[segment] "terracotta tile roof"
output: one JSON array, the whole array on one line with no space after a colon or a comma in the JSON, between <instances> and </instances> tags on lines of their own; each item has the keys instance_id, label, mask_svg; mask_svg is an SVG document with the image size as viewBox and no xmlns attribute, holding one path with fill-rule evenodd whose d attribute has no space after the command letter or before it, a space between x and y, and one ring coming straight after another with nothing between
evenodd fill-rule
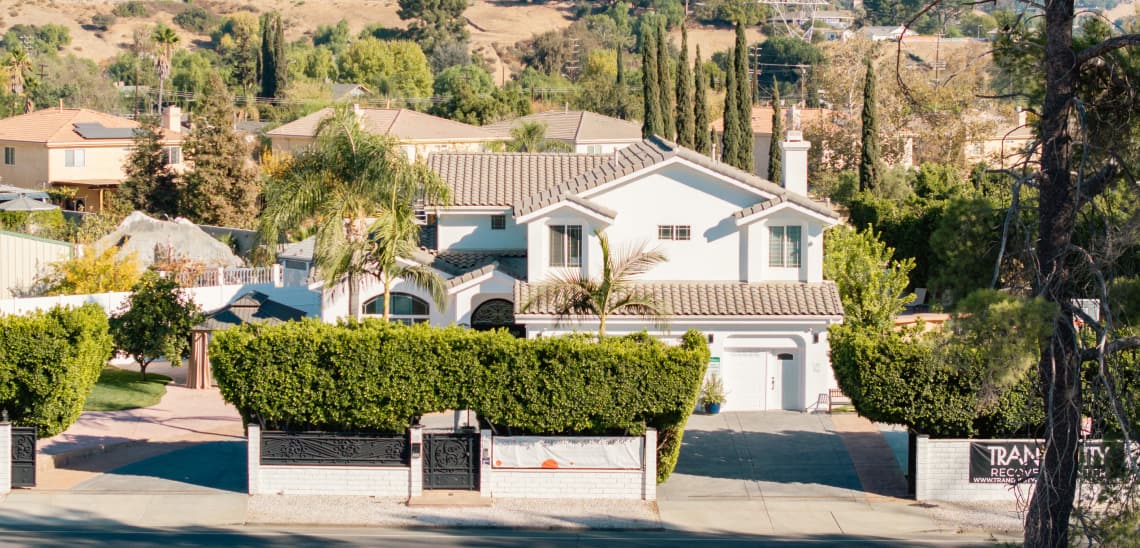
<instances>
[{"instance_id":1,"label":"terracotta tile roof","mask_svg":"<svg viewBox=\"0 0 1140 548\"><path fill-rule=\"evenodd\" d=\"M510 206L531 196L539 194L567 180L612 161L612 155L601 155L554 153L457 153L443 152L430 155L427 160L428 167L434 170L452 188L452 203L456 206Z\"/></svg>"},{"instance_id":2,"label":"terracotta tile roof","mask_svg":"<svg viewBox=\"0 0 1140 548\"><path fill-rule=\"evenodd\" d=\"M634 290L656 295L673 316L843 316L843 310L836 284L830 281L815 283L787 282L751 283L729 282L699 282L647 281L634 284ZM553 301L540 294L542 285L517 282L514 288L515 314L542 315L554 315ZM527 311L523 312L520 308L533 301ZM618 312L618 316L632 314Z\"/></svg>"},{"instance_id":3,"label":"terracotta tile roof","mask_svg":"<svg viewBox=\"0 0 1140 548\"><path fill-rule=\"evenodd\" d=\"M548 190L531 194L514 204L514 211L517 216L525 215L620 178L672 158L678 157L735 180L777 198L782 198L797 205L829 217L839 218L834 210L807 197L791 192L769 181L670 142L659 137L652 137L615 152L612 156L612 160Z\"/></svg>"},{"instance_id":4,"label":"terracotta tile roof","mask_svg":"<svg viewBox=\"0 0 1140 548\"><path fill-rule=\"evenodd\" d=\"M391 136L403 142L426 141L491 141L498 139L483 128L407 109L363 108L359 108L362 126L373 133ZM330 106L267 132L268 137L314 137L319 123L334 111Z\"/></svg>"},{"instance_id":5,"label":"terracotta tile roof","mask_svg":"<svg viewBox=\"0 0 1140 548\"><path fill-rule=\"evenodd\" d=\"M754 134L772 135L772 122L773 108L769 105L754 106L751 113L751 126ZM840 114L835 110L818 108L804 108L799 110L802 124L814 123L819 120L830 120ZM717 132L723 131L723 117L710 123L710 128ZM783 108L785 120L788 108Z\"/></svg>"},{"instance_id":6,"label":"terracotta tile roof","mask_svg":"<svg viewBox=\"0 0 1140 548\"><path fill-rule=\"evenodd\" d=\"M117 116L87 109L75 108L47 108L41 110L0 120L0 141L14 141L49 144L54 143L77 143L84 142L95 143L111 141L119 142L124 139L87 139L75 130L75 124L98 124L105 128L136 128L140 126L138 122ZM163 130L164 138L168 140L180 140L183 135Z\"/></svg>"},{"instance_id":7,"label":"terracotta tile roof","mask_svg":"<svg viewBox=\"0 0 1140 548\"><path fill-rule=\"evenodd\" d=\"M743 218L768 209L785 202L786 198L782 196L779 196L772 199L766 200L733 213L734 218Z\"/></svg>"},{"instance_id":8,"label":"terracotta tile roof","mask_svg":"<svg viewBox=\"0 0 1140 548\"><path fill-rule=\"evenodd\" d=\"M502 139L509 139L511 129L528 122L542 122L547 125L545 138L577 143L624 141L634 142L640 139L642 134L640 124L587 111L554 110L525 116L484 126L486 130L495 134Z\"/></svg>"}]
</instances>

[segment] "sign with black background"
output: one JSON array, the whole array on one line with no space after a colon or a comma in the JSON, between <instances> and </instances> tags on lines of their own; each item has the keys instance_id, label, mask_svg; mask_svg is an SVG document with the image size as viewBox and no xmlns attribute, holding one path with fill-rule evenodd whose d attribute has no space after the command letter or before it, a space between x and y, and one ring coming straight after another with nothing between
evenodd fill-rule
<instances>
[{"instance_id":1,"label":"sign with black background","mask_svg":"<svg viewBox=\"0 0 1140 548\"><path fill-rule=\"evenodd\" d=\"M1035 482L1045 450L1044 442L1028 440L1024 441L994 441L970 442L970 464L969 479L970 483L983 483L1010 484L1024 482ZM1101 440L1089 440L1081 443L1081 465L1083 473L1103 473L1107 447Z\"/></svg>"}]
</instances>

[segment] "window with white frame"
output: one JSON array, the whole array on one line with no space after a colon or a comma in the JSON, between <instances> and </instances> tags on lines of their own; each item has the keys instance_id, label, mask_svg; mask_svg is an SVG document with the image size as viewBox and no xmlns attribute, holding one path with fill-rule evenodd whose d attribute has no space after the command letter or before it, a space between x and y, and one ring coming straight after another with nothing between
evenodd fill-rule
<instances>
[{"instance_id":1,"label":"window with white frame","mask_svg":"<svg viewBox=\"0 0 1140 548\"><path fill-rule=\"evenodd\" d=\"M65 149L65 167L85 167L85 149Z\"/></svg>"},{"instance_id":2,"label":"window with white frame","mask_svg":"<svg viewBox=\"0 0 1140 548\"><path fill-rule=\"evenodd\" d=\"M690 240L691 236L691 225L658 225L658 240Z\"/></svg>"},{"instance_id":3,"label":"window with white frame","mask_svg":"<svg viewBox=\"0 0 1140 548\"><path fill-rule=\"evenodd\" d=\"M769 230L769 266L778 267L797 268L801 266L801 258L802 232L800 226L771 226Z\"/></svg>"},{"instance_id":4,"label":"window with white frame","mask_svg":"<svg viewBox=\"0 0 1140 548\"><path fill-rule=\"evenodd\" d=\"M427 302L413 295L404 293L392 293L390 297L391 307L390 321L397 322L409 325L428 322L430 318L430 307ZM382 316L384 312L384 296L380 295L364 303L363 314Z\"/></svg>"},{"instance_id":5,"label":"window with white frame","mask_svg":"<svg viewBox=\"0 0 1140 548\"><path fill-rule=\"evenodd\" d=\"M576 267L581 266L581 259L582 229L581 225L550 225L550 267Z\"/></svg>"},{"instance_id":6,"label":"window with white frame","mask_svg":"<svg viewBox=\"0 0 1140 548\"><path fill-rule=\"evenodd\" d=\"M16 152L14 147L4 147L4 165L15 165L15 160Z\"/></svg>"},{"instance_id":7,"label":"window with white frame","mask_svg":"<svg viewBox=\"0 0 1140 548\"><path fill-rule=\"evenodd\" d=\"M505 230L506 222L506 215L491 215L491 230Z\"/></svg>"},{"instance_id":8,"label":"window with white frame","mask_svg":"<svg viewBox=\"0 0 1140 548\"><path fill-rule=\"evenodd\" d=\"M604 151L602 145L587 145L587 153L592 154L600 154Z\"/></svg>"},{"instance_id":9,"label":"window with white frame","mask_svg":"<svg viewBox=\"0 0 1140 548\"><path fill-rule=\"evenodd\" d=\"M182 151L180 146L172 146L170 147L166 147L166 164L170 165L182 164Z\"/></svg>"}]
</instances>

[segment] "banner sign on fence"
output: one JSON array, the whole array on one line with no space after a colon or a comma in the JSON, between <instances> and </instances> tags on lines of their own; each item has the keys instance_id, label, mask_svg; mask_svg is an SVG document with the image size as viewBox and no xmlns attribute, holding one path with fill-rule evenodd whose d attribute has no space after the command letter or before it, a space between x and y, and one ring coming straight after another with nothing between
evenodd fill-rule
<instances>
[{"instance_id":1,"label":"banner sign on fence","mask_svg":"<svg viewBox=\"0 0 1140 548\"><path fill-rule=\"evenodd\" d=\"M970 442L970 464L969 479L970 483L991 483L1010 484L1024 482L1035 482L1045 450L1044 442L1031 440L1013 441ZM1106 455L1109 446L1100 440L1081 441L1081 471L1086 474L1103 474Z\"/></svg>"},{"instance_id":2,"label":"banner sign on fence","mask_svg":"<svg viewBox=\"0 0 1140 548\"><path fill-rule=\"evenodd\" d=\"M640 469L642 465L642 455L643 437L572 437L496 436L493 440L494 466L498 468L590 469Z\"/></svg>"}]
</instances>

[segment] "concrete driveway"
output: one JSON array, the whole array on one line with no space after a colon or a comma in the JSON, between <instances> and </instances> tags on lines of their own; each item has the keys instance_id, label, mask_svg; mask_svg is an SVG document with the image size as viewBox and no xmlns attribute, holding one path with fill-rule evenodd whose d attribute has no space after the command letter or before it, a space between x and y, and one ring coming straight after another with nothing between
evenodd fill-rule
<instances>
[{"instance_id":1,"label":"concrete driveway","mask_svg":"<svg viewBox=\"0 0 1140 548\"><path fill-rule=\"evenodd\" d=\"M190 444L186 447L122 466L74 486L72 490L91 492L124 492L149 493L170 492L193 493L236 493L244 495L247 491L246 444L244 440L236 440Z\"/></svg>"}]
</instances>

